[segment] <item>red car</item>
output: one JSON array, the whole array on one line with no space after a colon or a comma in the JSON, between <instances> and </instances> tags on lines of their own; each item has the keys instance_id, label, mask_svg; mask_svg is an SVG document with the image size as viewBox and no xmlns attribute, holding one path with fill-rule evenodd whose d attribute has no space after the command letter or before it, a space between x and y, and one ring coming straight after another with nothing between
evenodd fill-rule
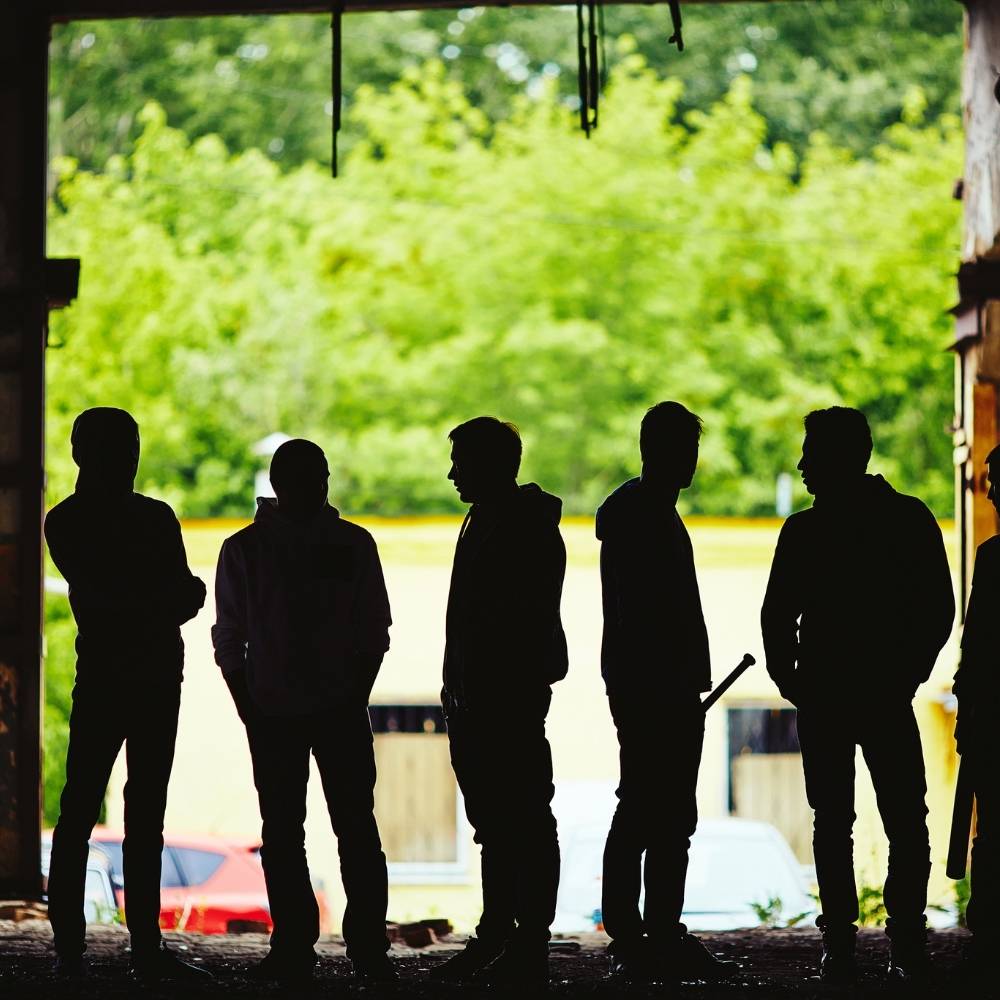
<instances>
[{"instance_id":1,"label":"red car","mask_svg":"<svg viewBox=\"0 0 1000 1000\"><path fill-rule=\"evenodd\" d=\"M183 836L165 834L161 873L161 901L160 924L163 929L213 934L218 933L270 933L272 926L264 877L259 858L260 841L210 836ZM90 839L111 858L119 904L123 906L122 832L96 826ZM322 915L326 915L324 901L320 900Z\"/></svg>"}]
</instances>

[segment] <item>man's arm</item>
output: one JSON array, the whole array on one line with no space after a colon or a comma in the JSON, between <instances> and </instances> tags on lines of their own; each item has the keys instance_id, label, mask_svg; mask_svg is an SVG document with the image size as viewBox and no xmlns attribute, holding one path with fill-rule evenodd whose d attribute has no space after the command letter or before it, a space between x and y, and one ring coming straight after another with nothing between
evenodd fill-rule
<instances>
[{"instance_id":1,"label":"man's arm","mask_svg":"<svg viewBox=\"0 0 1000 1000\"><path fill-rule=\"evenodd\" d=\"M392 622L388 596L376 543L370 536L361 554L361 563L356 596L355 617L358 639L356 657L354 684L356 693L367 704L385 654L389 647L389 628Z\"/></svg>"},{"instance_id":2,"label":"man's arm","mask_svg":"<svg viewBox=\"0 0 1000 1000\"><path fill-rule=\"evenodd\" d=\"M910 653L913 664L913 681L918 685L928 679L941 649L950 637L955 617L955 601L950 570L941 530L930 511L921 502L915 523L914 562L911 578L913 609L914 648Z\"/></svg>"},{"instance_id":3,"label":"man's arm","mask_svg":"<svg viewBox=\"0 0 1000 1000\"><path fill-rule=\"evenodd\" d=\"M173 512L169 510L169 521L164 530L166 563L164 581L164 597L166 609L176 625L180 625L194 618L204 605L207 592L204 582L193 574L189 567L179 522Z\"/></svg>"},{"instance_id":4,"label":"man's arm","mask_svg":"<svg viewBox=\"0 0 1000 1000\"><path fill-rule=\"evenodd\" d=\"M239 547L228 538L223 544L218 560L215 583L216 621L211 630L216 662L220 667L240 717L244 724L249 724L253 709L246 676L246 661L248 634L246 599L246 573Z\"/></svg>"},{"instance_id":5,"label":"man's arm","mask_svg":"<svg viewBox=\"0 0 1000 1000\"><path fill-rule=\"evenodd\" d=\"M773 559L766 593L761 612L761 625L767 670L783 697L795 703L798 696L795 677L798 657L798 624L802 611L800 596L801 583L797 578L793 530L787 520L781 529Z\"/></svg>"}]
</instances>

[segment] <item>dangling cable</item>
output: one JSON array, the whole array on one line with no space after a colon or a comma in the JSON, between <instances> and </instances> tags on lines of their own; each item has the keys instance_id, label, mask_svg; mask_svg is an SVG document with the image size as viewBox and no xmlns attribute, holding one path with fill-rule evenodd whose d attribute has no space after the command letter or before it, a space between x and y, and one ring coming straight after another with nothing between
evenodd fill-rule
<instances>
[{"instance_id":1,"label":"dangling cable","mask_svg":"<svg viewBox=\"0 0 1000 1000\"><path fill-rule=\"evenodd\" d=\"M589 88L590 80L587 62L587 49L585 43L585 37L583 13L583 3L578 1L576 6L577 20L578 85L580 105L580 125L585 134L589 138L591 128L589 110L590 101L589 96Z\"/></svg>"},{"instance_id":2,"label":"dangling cable","mask_svg":"<svg viewBox=\"0 0 1000 1000\"><path fill-rule=\"evenodd\" d=\"M331 14L332 47L331 70L332 110L331 155L332 175L335 179L338 175L338 135L341 125L342 73L342 19L343 7L340 2L333 6Z\"/></svg>"},{"instance_id":3,"label":"dangling cable","mask_svg":"<svg viewBox=\"0 0 1000 1000\"><path fill-rule=\"evenodd\" d=\"M591 128L596 129L598 125L598 109L600 93L600 63L598 47L598 40L596 6L596 0L588 0L588 64L589 105L591 112Z\"/></svg>"},{"instance_id":4,"label":"dangling cable","mask_svg":"<svg viewBox=\"0 0 1000 1000\"><path fill-rule=\"evenodd\" d=\"M679 52L683 52L684 48L684 44L682 32L682 20L680 4L680 0L669 0L670 11L671 15L673 29L673 33L667 41L671 44L676 44Z\"/></svg>"},{"instance_id":5,"label":"dangling cable","mask_svg":"<svg viewBox=\"0 0 1000 1000\"><path fill-rule=\"evenodd\" d=\"M608 77L608 65L605 47L605 41L606 35L604 17L604 4L599 2L597 6L598 16L598 31L600 47L600 84L602 89L607 85Z\"/></svg>"}]
</instances>

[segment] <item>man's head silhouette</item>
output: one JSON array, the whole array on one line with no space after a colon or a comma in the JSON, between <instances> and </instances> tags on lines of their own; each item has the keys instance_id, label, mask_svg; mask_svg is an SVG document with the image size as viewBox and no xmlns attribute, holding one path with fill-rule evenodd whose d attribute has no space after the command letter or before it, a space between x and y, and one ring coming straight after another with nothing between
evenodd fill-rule
<instances>
[{"instance_id":1,"label":"man's head silhouette","mask_svg":"<svg viewBox=\"0 0 1000 1000\"><path fill-rule=\"evenodd\" d=\"M316 514L326 506L328 498L329 468L323 451L313 442L303 439L293 439L282 444L274 453L270 466L270 478L281 512L292 519L305 519Z\"/></svg>"},{"instance_id":2,"label":"man's head silhouette","mask_svg":"<svg viewBox=\"0 0 1000 1000\"><path fill-rule=\"evenodd\" d=\"M451 442L451 468L448 475L464 503L480 503L508 493L515 487L522 453L521 439L515 425L490 416L479 416L456 427L448 434Z\"/></svg>"},{"instance_id":3,"label":"man's head silhouette","mask_svg":"<svg viewBox=\"0 0 1000 1000\"><path fill-rule=\"evenodd\" d=\"M815 496L849 487L864 477L873 448L872 435L865 415L859 410L838 406L813 411L804 418L805 436L798 468L808 492Z\"/></svg>"},{"instance_id":4,"label":"man's head silhouette","mask_svg":"<svg viewBox=\"0 0 1000 1000\"><path fill-rule=\"evenodd\" d=\"M1000 496L998 496L998 486L1000 486L1000 446L996 446L988 455L986 459L987 469L987 480L989 484L989 488L987 494L987 498L993 505L998 514L1000 514Z\"/></svg>"},{"instance_id":5,"label":"man's head silhouette","mask_svg":"<svg viewBox=\"0 0 1000 1000\"><path fill-rule=\"evenodd\" d=\"M132 491L137 472L140 452L139 428L135 420L127 411L112 407L96 407L81 412L74 422L71 434L72 457L80 470L80 478L89 487L98 487L112 491Z\"/></svg>"},{"instance_id":6,"label":"man's head silhouette","mask_svg":"<svg viewBox=\"0 0 1000 1000\"><path fill-rule=\"evenodd\" d=\"M643 417L640 429L640 453L642 461L642 478L644 483L670 491L678 491L691 485L697 466L702 420L677 401L663 401L651 407Z\"/></svg>"}]
</instances>

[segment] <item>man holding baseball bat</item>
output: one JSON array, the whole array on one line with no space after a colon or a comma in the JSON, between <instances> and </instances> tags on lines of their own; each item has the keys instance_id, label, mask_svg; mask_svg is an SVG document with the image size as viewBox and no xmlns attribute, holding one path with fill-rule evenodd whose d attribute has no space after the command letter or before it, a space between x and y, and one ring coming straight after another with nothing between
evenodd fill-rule
<instances>
[{"instance_id":1,"label":"man holding baseball bat","mask_svg":"<svg viewBox=\"0 0 1000 1000\"><path fill-rule=\"evenodd\" d=\"M959 704L956 738L962 759L962 779L968 781L976 803L976 831L972 852L972 891L966 914L967 926L974 936L966 955L973 972L996 975L996 948L1000 941L1000 827L1000 778L995 763L995 727L1000 708L1000 674L998 670L998 646L997 613L1000 606L1000 535L993 536L978 547L969 602L963 631L961 663L953 685ZM987 496L1000 513L998 486L1000 479L1000 446L987 455L989 490ZM961 821L961 869L964 873L972 803L971 795Z\"/></svg>"},{"instance_id":2,"label":"man holding baseball bat","mask_svg":"<svg viewBox=\"0 0 1000 1000\"><path fill-rule=\"evenodd\" d=\"M817 922L823 933L822 980L834 983L850 982L856 975L854 951L858 905L853 862L855 747L860 746L870 772L889 845L889 866L884 895L891 948L890 977L900 980L919 979L927 973L925 914L930 858L922 749L911 703L918 686L927 679L954 623L954 600L942 535L931 513L920 500L897 493L881 476L866 475L873 444L866 417L858 410L834 407L808 414L799 470L815 504L787 519L779 536L762 613L762 630L768 670L783 696L795 705L808 800L814 812L814 852L822 913Z\"/></svg>"},{"instance_id":3,"label":"man holding baseball bat","mask_svg":"<svg viewBox=\"0 0 1000 1000\"><path fill-rule=\"evenodd\" d=\"M708 642L690 539L676 509L679 492L691 485L697 463L702 421L678 402L661 402L645 413L640 430L641 476L624 483L610 495L597 512L604 617L602 672L620 745L619 799L604 853L602 908L604 927L613 940L609 948L612 975L636 982L720 977L736 969L735 963L718 961L681 923L690 838L697 824L696 787L704 733L704 714L699 695L712 687ZM645 851L645 905L642 913L639 905ZM669 725L662 720L665 706L670 708Z\"/></svg>"}]
</instances>

